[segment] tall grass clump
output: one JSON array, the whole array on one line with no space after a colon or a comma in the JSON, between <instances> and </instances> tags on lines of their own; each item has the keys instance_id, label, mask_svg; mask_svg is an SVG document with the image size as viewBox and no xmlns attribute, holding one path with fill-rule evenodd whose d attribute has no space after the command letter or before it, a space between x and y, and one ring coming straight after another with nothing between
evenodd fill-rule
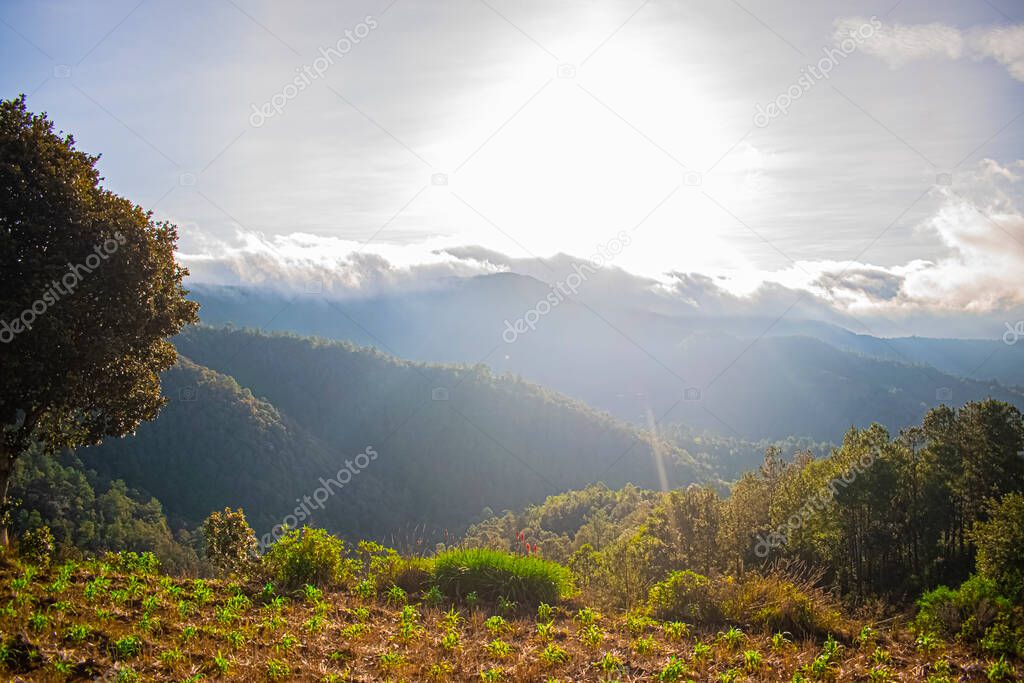
<instances>
[{"instance_id":1,"label":"tall grass clump","mask_svg":"<svg viewBox=\"0 0 1024 683\"><path fill-rule=\"evenodd\" d=\"M532 609L541 603L555 603L572 592L571 576L568 569L559 564L533 556L519 556L495 550L485 549L460 549L443 552L435 557L433 565L433 578L436 585L448 596L458 600L472 593L484 600L495 602L501 598Z\"/></svg>"},{"instance_id":2,"label":"tall grass clump","mask_svg":"<svg viewBox=\"0 0 1024 683\"><path fill-rule=\"evenodd\" d=\"M332 587L344 582L349 574L349 568L345 560L345 547L343 541L322 529L305 527L300 530L292 530L271 546L263 559L264 567L277 586L290 591L308 584L319 587Z\"/></svg>"}]
</instances>

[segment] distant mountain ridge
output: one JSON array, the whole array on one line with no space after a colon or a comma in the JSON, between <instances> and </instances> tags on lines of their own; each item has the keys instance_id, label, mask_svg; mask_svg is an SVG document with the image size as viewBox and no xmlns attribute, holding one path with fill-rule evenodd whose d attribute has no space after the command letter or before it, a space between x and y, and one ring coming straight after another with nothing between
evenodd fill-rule
<instances>
[{"instance_id":1,"label":"distant mountain ridge","mask_svg":"<svg viewBox=\"0 0 1024 683\"><path fill-rule=\"evenodd\" d=\"M817 440L838 441L847 428L877 421L894 431L919 421L929 409L941 403L957 404L992 396L1024 408L1024 344L1013 346L998 341L871 337L823 322L761 317L670 316L640 309L602 308L568 299L540 314L539 304L552 287L527 275L503 274L451 280L433 289L378 297L332 301L318 294L290 296L268 290L195 285L191 295L202 304L201 315L207 324L232 324L344 340L376 347L403 358L446 363L485 363L498 372L512 372L642 426L654 419L750 440L807 436ZM536 321L517 336L506 331L533 310Z\"/></svg>"}]
</instances>

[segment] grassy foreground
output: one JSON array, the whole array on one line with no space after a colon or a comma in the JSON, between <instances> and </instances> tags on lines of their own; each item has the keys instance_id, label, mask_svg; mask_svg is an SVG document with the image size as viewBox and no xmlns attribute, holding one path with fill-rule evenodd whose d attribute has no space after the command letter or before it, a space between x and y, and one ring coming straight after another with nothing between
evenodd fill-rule
<instances>
[{"instance_id":1,"label":"grassy foreground","mask_svg":"<svg viewBox=\"0 0 1024 683\"><path fill-rule=\"evenodd\" d=\"M928 680L932 681L987 680L994 674L1013 681L1013 674L955 645L916 642L908 631L867 630L852 638L800 639L772 633L745 633L737 628L704 632L679 622L664 622L641 616L601 615L573 599L529 613L480 606L455 608L439 599L405 605L402 590L361 597L352 591L321 591L310 586L283 596L264 586L168 577L138 562L118 563L107 559L39 569L6 559L0 572L0 678L25 681L102 680L210 681L214 680L285 681L549 681Z\"/></svg>"}]
</instances>

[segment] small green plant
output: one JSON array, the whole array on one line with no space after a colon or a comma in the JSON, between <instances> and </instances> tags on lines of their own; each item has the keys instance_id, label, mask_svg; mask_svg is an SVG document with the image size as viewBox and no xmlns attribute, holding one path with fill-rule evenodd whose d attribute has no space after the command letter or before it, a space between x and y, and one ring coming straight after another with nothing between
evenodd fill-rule
<instances>
[{"instance_id":1,"label":"small green plant","mask_svg":"<svg viewBox=\"0 0 1024 683\"><path fill-rule=\"evenodd\" d=\"M283 680L289 677L291 673L291 669L287 663L281 660L271 659L267 663L266 673L268 680L275 681Z\"/></svg>"},{"instance_id":2,"label":"small green plant","mask_svg":"<svg viewBox=\"0 0 1024 683\"><path fill-rule=\"evenodd\" d=\"M712 649L710 645L698 641L694 645L692 654L694 661L702 661L709 658Z\"/></svg>"},{"instance_id":3,"label":"small green plant","mask_svg":"<svg viewBox=\"0 0 1024 683\"><path fill-rule=\"evenodd\" d=\"M543 623L549 623L553 621L554 617L554 608L550 605L542 601L538 606L537 614L538 622Z\"/></svg>"},{"instance_id":4,"label":"small green plant","mask_svg":"<svg viewBox=\"0 0 1024 683\"><path fill-rule=\"evenodd\" d=\"M579 634L580 641L589 647L596 648L603 642L604 636L602 629L596 624L590 624L580 629Z\"/></svg>"},{"instance_id":5,"label":"small green plant","mask_svg":"<svg viewBox=\"0 0 1024 683\"><path fill-rule=\"evenodd\" d=\"M431 607L439 607L444 601L444 595L437 586L431 586L422 596L423 603Z\"/></svg>"},{"instance_id":6,"label":"small green plant","mask_svg":"<svg viewBox=\"0 0 1024 683\"><path fill-rule=\"evenodd\" d=\"M385 594L385 602L390 605L405 605L408 600L407 592L403 589L396 585L392 585Z\"/></svg>"},{"instance_id":7,"label":"small green plant","mask_svg":"<svg viewBox=\"0 0 1024 683\"><path fill-rule=\"evenodd\" d=\"M579 610L573 619L579 623L581 627L589 626L597 622L601 618L599 613L589 607L584 607Z\"/></svg>"},{"instance_id":8,"label":"small green plant","mask_svg":"<svg viewBox=\"0 0 1024 683\"><path fill-rule=\"evenodd\" d=\"M784 649L788 646L791 645L792 641L789 634L780 632L776 632L771 637L772 650L779 651Z\"/></svg>"},{"instance_id":9,"label":"small green plant","mask_svg":"<svg viewBox=\"0 0 1024 683\"><path fill-rule=\"evenodd\" d=\"M480 672L481 680L490 683L502 680L504 673L500 668L492 667Z\"/></svg>"},{"instance_id":10,"label":"small green plant","mask_svg":"<svg viewBox=\"0 0 1024 683\"><path fill-rule=\"evenodd\" d=\"M432 664L428 671L428 677L433 680L443 681L448 679L454 671L454 667L450 662L443 660Z\"/></svg>"},{"instance_id":11,"label":"small green plant","mask_svg":"<svg viewBox=\"0 0 1024 683\"><path fill-rule=\"evenodd\" d=\"M348 625L341 629L341 633L344 637L353 639L358 638L370 632L370 630L367 624L361 622Z\"/></svg>"},{"instance_id":12,"label":"small green plant","mask_svg":"<svg viewBox=\"0 0 1024 683\"><path fill-rule=\"evenodd\" d=\"M194 579L192 595L194 601L199 605L202 606L208 603L213 598L213 592L212 590L203 579Z\"/></svg>"},{"instance_id":13,"label":"small green plant","mask_svg":"<svg viewBox=\"0 0 1024 683\"><path fill-rule=\"evenodd\" d=\"M658 675L658 680L667 683L673 683L682 680L687 673L687 667L684 661L675 657L671 657Z\"/></svg>"},{"instance_id":14,"label":"small green plant","mask_svg":"<svg viewBox=\"0 0 1024 683\"><path fill-rule=\"evenodd\" d=\"M717 679L718 683L735 683L739 679L740 673L737 669L731 668L718 674Z\"/></svg>"},{"instance_id":15,"label":"small green plant","mask_svg":"<svg viewBox=\"0 0 1024 683\"><path fill-rule=\"evenodd\" d=\"M363 579L356 584L355 591L356 595L365 600L373 599L376 595L376 587L374 582L369 579Z\"/></svg>"},{"instance_id":16,"label":"small green plant","mask_svg":"<svg viewBox=\"0 0 1024 683\"><path fill-rule=\"evenodd\" d=\"M401 652L393 651L387 651L379 655L379 661L381 668L386 669L384 670L395 668L401 665L405 662L405 657Z\"/></svg>"},{"instance_id":17,"label":"small green plant","mask_svg":"<svg viewBox=\"0 0 1024 683\"><path fill-rule=\"evenodd\" d=\"M499 658L505 658L511 656L513 650L512 649L511 645L499 638L496 638L486 645L485 648L492 656Z\"/></svg>"},{"instance_id":18,"label":"small green plant","mask_svg":"<svg viewBox=\"0 0 1024 683\"><path fill-rule=\"evenodd\" d=\"M744 670L750 673L754 673L760 671L763 663L763 659L761 653L756 650L747 650L743 652Z\"/></svg>"},{"instance_id":19,"label":"small green plant","mask_svg":"<svg viewBox=\"0 0 1024 683\"><path fill-rule=\"evenodd\" d=\"M1013 666L1006 660L1005 655L994 662L987 668L986 673L987 678L991 681L1003 681L1016 680L1016 672Z\"/></svg>"},{"instance_id":20,"label":"small green plant","mask_svg":"<svg viewBox=\"0 0 1024 683\"><path fill-rule=\"evenodd\" d=\"M734 649L738 647L745 641L746 637L742 630L735 627L730 627L727 631L718 633L718 641L731 649Z\"/></svg>"},{"instance_id":21,"label":"small green plant","mask_svg":"<svg viewBox=\"0 0 1024 683\"><path fill-rule=\"evenodd\" d=\"M305 601L309 604L314 605L318 603L322 600L323 594L322 590L310 584L305 584L303 587L303 596Z\"/></svg>"},{"instance_id":22,"label":"small green plant","mask_svg":"<svg viewBox=\"0 0 1024 683\"><path fill-rule=\"evenodd\" d=\"M226 633L224 637L234 650L240 649L246 643L246 637L241 631L233 630Z\"/></svg>"},{"instance_id":23,"label":"small green plant","mask_svg":"<svg viewBox=\"0 0 1024 683\"><path fill-rule=\"evenodd\" d=\"M496 604L498 611L504 614L511 614L516 610L517 604L516 602L511 600L504 596L499 596Z\"/></svg>"},{"instance_id":24,"label":"small green plant","mask_svg":"<svg viewBox=\"0 0 1024 683\"><path fill-rule=\"evenodd\" d=\"M891 663L891 656L889 652L880 647L876 647L870 656L870 660L877 665L886 665Z\"/></svg>"},{"instance_id":25,"label":"small green plant","mask_svg":"<svg viewBox=\"0 0 1024 683\"><path fill-rule=\"evenodd\" d=\"M915 642L915 646L920 650L926 652L930 652L939 648L941 644L941 639L932 633L923 632L917 635Z\"/></svg>"},{"instance_id":26,"label":"small green plant","mask_svg":"<svg viewBox=\"0 0 1024 683\"><path fill-rule=\"evenodd\" d=\"M141 654L142 648L142 642L137 636L131 635L127 635L114 642L114 650L115 656L119 659L128 659L137 657Z\"/></svg>"},{"instance_id":27,"label":"small green plant","mask_svg":"<svg viewBox=\"0 0 1024 683\"><path fill-rule=\"evenodd\" d=\"M552 667L562 665L568 662L570 658L569 653L564 649L550 642L540 654L541 661L544 665Z\"/></svg>"},{"instance_id":28,"label":"small green plant","mask_svg":"<svg viewBox=\"0 0 1024 683\"><path fill-rule=\"evenodd\" d=\"M46 629L50 622L50 618L45 613L37 611L35 612L29 617L28 622L29 627L34 631L40 632Z\"/></svg>"},{"instance_id":29,"label":"small green plant","mask_svg":"<svg viewBox=\"0 0 1024 683\"><path fill-rule=\"evenodd\" d=\"M640 655L646 656L656 652L658 648L654 639L650 636L643 636L635 639L632 643L632 647L633 651Z\"/></svg>"},{"instance_id":30,"label":"small green plant","mask_svg":"<svg viewBox=\"0 0 1024 683\"><path fill-rule=\"evenodd\" d=\"M606 652L602 658L595 663L596 667L606 674L610 674L622 671L624 664L622 658L610 652Z\"/></svg>"},{"instance_id":31,"label":"small green plant","mask_svg":"<svg viewBox=\"0 0 1024 683\"><path fill-rule=\"evenodd\" d=\"M875 665L868 672L868 680L872 683L888 683L893 680L891 672L884 666Z\"/></svg>"},{"instance_id":32,"label":"small green plant","mask_svg":"<svg viewBox=\"0 0 1024 683\"><path fill-rule=\"evenodd\" d=\"M505 631L511 631L511 628L509 624L503 617L495 615L496 616L489 617L484 623L485 626L492 635L496 636Z\"/></svg>"},{"instance_id":33,"label":"small green plant","mask_svg":"<svg viewBox=\"0 0 1024 683\"><path fill-rule=\"evenodd\" d=\"M446 628L452 629L456 629L460 626L464 619L459 611L453 606L445 614L442 618L442 622Z\"/></svg>"},{"instance_id":34,"label":"small green plant","mask_svg":"<svg viewBox=\"0 0 1024 683\"><path fill-rule=\"evenodd\" d=\"M663 628L666 638L671 641L679 641L685 638L690 634L690 626L684 622L674 621L663 623Z\"/></svg>"},{"instance_id":35,"label":"small green plant","mask_svg":"<svg viewBox=\"0 0 1024 683\"><path fill-rule=\"evenodd\" d=\"M227 658L218 650L213 659L214 665L219 674L223 675L228 673L231 664L229 659Z\"/></svg>"},{"instance_id":36,"label":"small green plant","mask_svg":"<svg viewBox=\"0 0 1024 683\"><path fill-rule=\"evenodd\" d=\"M275 646L276 649L286 653L291 651L299 642L297 638L287 633L282 635L279 641Z\"/></svg>"},{"instance_id":37,"label":"small green plant","mask_svg":"<svg viewBox=\"0 0 1024 683\"><path fill-rule=\"evenodd\" d=\"M93 632L91 627L86 624L73 624L66 629L65 634L65 639L78 643L84 642Z\"/></svg>"},{"instance_id":38,"label":"small green plant","mask_svg":"<svg viewBox=\"0 0 1024 683\"><path fill-rule=\"evenodd\" d=\"M160 653L159 658L165 668L172 669L185 658L179 648L171 648Z\"/></svg>"},{"instance_id":39,"label":"small green plant","mask_svg":"<svg viewBox=\"0 0 1024 683\"><path fill-rule=\"evenodd\" d=\"M441 639L440 642L441 647L449 651L453 651L460 647L460 638L459 633L455 630L448 630Z\"/></svg>"},{"instance_id":40,"label":"small green plant","mask_svg":"<svg viewBox=\"0 0 1024 683\"><path fill-rule=\"evenodd\" d=\"M536 623L536 631L539 638L543 641L548 641L554 636L554 626L553 622Z\"/></svg>"}]
</instances>

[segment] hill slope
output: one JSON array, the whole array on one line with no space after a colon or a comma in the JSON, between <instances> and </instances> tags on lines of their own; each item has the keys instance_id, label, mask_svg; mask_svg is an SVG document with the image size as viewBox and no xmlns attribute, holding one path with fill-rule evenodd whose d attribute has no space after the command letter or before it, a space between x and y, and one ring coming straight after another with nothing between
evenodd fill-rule
<instances>
[{"instance_id":1,"label":"hill slope","mask_svg":"<svg viewBox=\"0 0 1024 683\"><path fill-rule=\"evenodd\" d=\"M164 377L164 390L170 402L155 422L141 426L136 436L81 451L85 464L107 476L117 477L160 498L170 518L193 526L214 508L243 505L259 535L292 514L346 536L382 537L395 530L423 524L428 530L459 529L480 518L485 509L517 508L558 492L602 479L612 485L662 486L660 467L669 486L680 486L707 475L685 453L579 403L514 378L493 376L486 367L449 367L408 362L346 344L236 330L194 328L175 340L185 359ZM308 503L346 461L370 448L379 455L341 486L334 486L322 507ZM306 501L308 516L295 512Z\"/></svg>"}]
</instances>

